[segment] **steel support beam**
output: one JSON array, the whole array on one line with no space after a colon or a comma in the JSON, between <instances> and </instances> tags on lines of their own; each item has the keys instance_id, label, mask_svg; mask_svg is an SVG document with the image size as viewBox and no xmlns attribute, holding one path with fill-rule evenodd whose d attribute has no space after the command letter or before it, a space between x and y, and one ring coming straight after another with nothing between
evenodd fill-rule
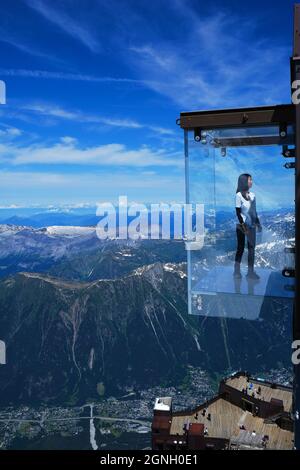
<instances>
[{"instance_id":1,"label":"steel support beam","mask_svg":"<svg viewBox=\"0 0 300 470\"><path fill-rule=\"evenodd\" d=\"M293 325L293 340L295 341L300 340L300 246L299 242L300 238L300 104L295 106L296 118L295 132L296 134L296 149L295 154L296 158L295 187L295 225L296 229L295 238L296 242L295 259L295 299ZM291 81L300 80L300 4L296 4L294 10L294 41L293 56L291 60ZM300 451L300 421L299 417L300 407L300 365L295 365L294 368L294 406L293 406L295 414L295 448Z\"/></svg>"},{"instance_id":2,"label":"steel support beam","mask_svg":"<svg viewBox=\"0 0 300 470\"><path fill-rule=\"evenodd\" d=\"M182 129L208 129L232 127L267 126L277 126L281 124L293 125L295 121L295 107L291 104L286 104L280 105L262 107L207 111L184 112L180 114L179 124Z\"/></svg>"},{"instance_id":3,"label":"steel support beam","mask_svg":"<svg viewBox=\"0 0 300 470\"><path fill-rule=\"evenodd\" d=\"M263 136L261 137L239 137L225 138L219 137L214 140L214 147L232 147L251 146L255 146L282 145L280 146L289 145L294 145L294 137L290 136L284 139L279 136Z\"/></svg>"}]
</instances>

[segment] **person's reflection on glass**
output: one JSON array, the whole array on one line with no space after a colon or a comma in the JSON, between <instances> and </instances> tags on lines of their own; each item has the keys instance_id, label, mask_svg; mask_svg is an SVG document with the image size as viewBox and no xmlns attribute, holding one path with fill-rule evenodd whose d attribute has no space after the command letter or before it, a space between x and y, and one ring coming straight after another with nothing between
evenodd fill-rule
<instances>
[{"instance_id":1,"label":"person's reflection on glass","mask_svg":"<svg viewBox=\"0 0 300 470\"><path fill-rule=\"evenodd\" d=\"M242 277L236 277L235 275L234 279L234 283L235 293L237 294L241 294L241 287L242 281Z\"/></svg>"},{"instance_id":2,"label":"person's reflection on glass","mask_svg":"<svg viewBox=\"0 0 300 470\"><path fill-rule=\"evenodd\" d=\"M248 295L252 295L251 296L255 295L254 288L257 280L249 278L250 277L247 277L248 291Z\"/></svg>"},{"instance_id":3,"label":"person's reflection on glass","mask_svg":"<svg viewBox=\"0 0 300 470\"><path fill-rule=\"evenodd\" d=\"M239 280L242 276L240 267L245 247L245 240L247 236L248 256L248 268L247 279L258 281L260 278L254 269L256 238L256 229L261 232L262 228L256 210L256 198L254 193L250 191L253 184L252 176L249 174L240 174L238 181L238 185L236 193L236 214L239 222L236 227L237 243L237 249L235 258L234 277Z\"/></svg>"}]
</instances>

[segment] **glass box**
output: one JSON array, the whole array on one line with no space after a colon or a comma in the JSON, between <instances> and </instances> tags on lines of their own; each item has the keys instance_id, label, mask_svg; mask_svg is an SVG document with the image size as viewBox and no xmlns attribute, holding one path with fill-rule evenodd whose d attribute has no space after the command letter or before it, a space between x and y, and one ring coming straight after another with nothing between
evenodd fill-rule
<instances>
[{"instance_id":1,"label":"glass box","mask_svg":"<svg viewBox=\"0 0 300 470\"><path fill-rule=\"evenodd\" d=\"M188 237L186 244L188 263L188 295L189 313L198 315L262 320L275 308L291 309L294 295L294 279L292 275L294 266L295 226L295 209L294 205L295 185L294 171L290 168L282 154L282 145L277 144L277 138L280 134L279 126L228 128L206 130L198 133L194 130L185 130L186 201L194 206L199 203L204 205L204 231L203 244L198 244ZM248 192L241 194L238 189L239 175L251 175L253 185ZM237 200L242 200L241 218L245 218L246 224L242 226L236 212ZM293 143L293 127L287 127L286 146ZM252 215L248 222L247 204L251 206L250 213L255 203L257 219ZM251 266L254 258L254 276Z\"/></svg>"}]
</instances>

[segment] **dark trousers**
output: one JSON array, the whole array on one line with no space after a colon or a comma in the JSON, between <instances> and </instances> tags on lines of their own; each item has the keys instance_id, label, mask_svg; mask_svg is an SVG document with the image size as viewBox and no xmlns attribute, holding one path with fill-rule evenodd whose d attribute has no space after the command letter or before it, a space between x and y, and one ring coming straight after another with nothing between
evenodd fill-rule
<instances>
[{"instance_id":1,"label":"dark trousers","mask_svg":"<svg viewBox=\"0 0 300 470\"><path fill-rule=\"evenodd\" d=\"M256 238L256 227L248 227L248 233L246 236L238 224L236 231L237 237L237 249L236 253L235 262L240 264L241 263L245 247L245 240L247 236L248 256L248 269L253 271L254 265L255 254Z\"/></svg>"}]
</instances>

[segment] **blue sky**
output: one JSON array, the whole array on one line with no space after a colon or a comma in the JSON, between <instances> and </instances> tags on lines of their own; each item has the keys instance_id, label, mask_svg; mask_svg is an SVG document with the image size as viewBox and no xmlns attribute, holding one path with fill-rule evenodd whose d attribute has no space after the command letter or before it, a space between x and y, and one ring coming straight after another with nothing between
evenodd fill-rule
<instances>
[{"instance_id":1,"label":"blue sky","mask_svg":"<svg viewBox=\"0 0 300 470\"><path fill-rule=\"evenodd\" d=\"M184 200L183 150L183 133L174 123L180 111L237 106L265 105L289 101L289 59L292 43L293 1L260 1L244 2L239 1L147 0L2 0L0 7L0 41L1 55L0 78L7 83L7 104L0 106L0 206L18 205L77 204L114 200L120 195L127 195L130 200L148 202Z\"/></svg>"}]
</instances>

